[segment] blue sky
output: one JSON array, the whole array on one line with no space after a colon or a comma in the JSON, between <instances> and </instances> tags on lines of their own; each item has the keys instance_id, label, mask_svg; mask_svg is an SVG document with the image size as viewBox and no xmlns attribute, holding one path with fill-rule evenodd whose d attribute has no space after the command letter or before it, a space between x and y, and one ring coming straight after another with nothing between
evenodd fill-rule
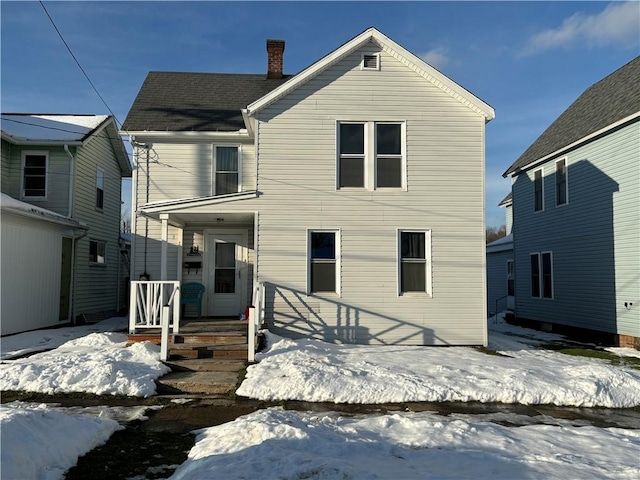
<instances>
[{"instance_id":1,"label":"blue sky","mask_svg":"<svg viewBox=\"0 0 640 480\"><path fill-rule=\"evenodd\" d=\"M69 46L119 121L123 121L148 71L173 71L257 73L266 72L266 38L285 39L284 72L296 73L372 25L495 108L497 118L486 126L486 214L488 226L504 224L504 211L496 205L510 190L510 181L500 176L509 166L575 98L591 85L640 54L640 2L627 2L193 2L44 2ZM71 57L38 2L1 1L1 112L56 113L109 113ZM124 202L130 203L130 182L124 182Z\"/></svg>"}]
</instances>

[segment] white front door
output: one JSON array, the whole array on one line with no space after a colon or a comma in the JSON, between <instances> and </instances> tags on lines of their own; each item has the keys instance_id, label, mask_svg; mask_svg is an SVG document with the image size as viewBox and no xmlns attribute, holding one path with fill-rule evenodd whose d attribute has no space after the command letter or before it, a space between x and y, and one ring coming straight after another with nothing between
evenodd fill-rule
<instances>
[{"instance_id":1,"label":"white front door","mask_svg":"<svg viewBox=\"0 0 640 480\"><path fill-rule=\"evenodd\" d=\"M206 287L207 303L207 316L230 316L235 317L244 312L246 302L247 274L247 266L246 235L240 234L232 234L212 233L207 235L207 283Z\"/></svg>"}]
</instances>

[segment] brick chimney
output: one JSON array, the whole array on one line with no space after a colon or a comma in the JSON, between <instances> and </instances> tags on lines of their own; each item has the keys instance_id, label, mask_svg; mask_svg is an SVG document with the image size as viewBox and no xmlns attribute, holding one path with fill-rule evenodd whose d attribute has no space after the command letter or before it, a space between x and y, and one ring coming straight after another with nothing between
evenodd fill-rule
<instances>
[{"instance_id":1,"label":"brick chimney","mask_svg":"<svg viewBox=\"0 0 640 480\"><path fill-rule=\"evenodd\" d=\"M279 79L283 78L283 54L285 46L285 42L282 40L276 40L268 39L266 42L266 46L268 54L268 65L267 78L272 79Z\"/></svg>"}]
</instances>

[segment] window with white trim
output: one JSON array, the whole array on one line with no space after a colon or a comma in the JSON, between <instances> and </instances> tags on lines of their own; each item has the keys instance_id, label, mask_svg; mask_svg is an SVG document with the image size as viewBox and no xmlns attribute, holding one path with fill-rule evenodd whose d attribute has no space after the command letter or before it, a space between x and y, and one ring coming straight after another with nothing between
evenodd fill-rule
<instances>
[{"instance_id":1,"label":"window with white trim","mask_svg":"<svg viewBox=\"0 0 640 480\"><path fill-rule=\"evenodd\" d=\"M556 164L555 178L556 196L556 206L566 205L568 201L568 184L566 158L562 159L557 161Z\"/></svg>"},{"instance_id":2,"label":"window with white trim","mask_svg":"<svg viewBox=\"0 0 640 480\"><path fill-rule=\"evenodd\" d=\"M225 194L236 193L240 191L240 169L241 161L240 148L237 146L229 146L220 145L215 146L214 161L214 195L221 195Z\"/></svg>"},{"instance_id":3,"label":"window with white trim","mask_svg":"<svg viewBox=\"0 0 640 480\"><path fill-rule=\"evenodd\" d=\"M47 194L48 161L49 157L48 152L42 151L22 151L22 198L46 198Z\"/></svg>"},{"instance_id":4,"label":"window with white trim","mask_svg":"<svg viewBox=\"0 0 640 480\"><path fill-rule=\"evenodd\" d=\"M97 168L96 173L96 208L102 210L104 207L104 172L101 168Z\"/></svg>"},{"instance_id":5,"label":"window with white trim","mask_svg":"<svg viewBox=\"0 0 640 480\"><path fill-rule=\"evenodd\" d=\"M544 192L543 175L543 171L544 170L540 169L533 172L533 178L534 200L534 211L536 212L544 210Z\"/></svg>"},{"instance_id":6,"label":"window with white trim","mask_svg":"<svg viewBox=\"0 0 640 480\"><path fill-rule=\"evenodd\" d=\"M89 262L96 264L106 264L106 243L102 241L94 240L90 240L89 245Z\"/></svg>"},{"instance_id":7,"label":"window with white trim","mask_svg":"<svg viewBox=\"0 0 640 480\"><path fill-rule=\"evenodd\" d=\"M308 235L308 293L319 293L324 292L335 293L339 293L339 232L335 230L309 230Z\"/></svg>"},{"instance_id":8,"label":"window with white trim","mask_svg":"<svg viewBox=\"0 0 640 480\"><path fill-rule=\"evenodd\" d=\"M515 296L515 287L514 264L514 260L507 260L506 264L507 268L507 296Z\"/></svg>"},{"instance_id":9,"label":"window with white trim","mask_svg":"<svg viewBox=\"0 0 640 480\"><path fill-rule=\"evenodd\" d=\"M430 273L431 257L431 232L428 230L398 230L398 261L399 269L398 276L399 282L398 289L400 295L415 292L423 292L431 295L431 277Z\"/></svg>"},{"instance_id":10,"label":"window with white trim","mask_svg":"<svg viewBox=\"0 0 640 480\"><path fill-rule=\"evenodd\" d=\"M406 158L406 131L404 122L370 122L339 122L337 130L338 139L337 172L337 188L363 188L367 189L396 188L404 188L405 184Z\"/></svg>"},{"instance_id":11,"label":"window with white trim","mask_svg":"<svg viewBox=\"0 0 640 480\"><path fill-rule=\"evenodd\" d=\"M554 299L553 285L553 263L552 252L544 252L540 253L530 253L531 279L531 295L533 298Z\"/></svg>"}]
</instances>

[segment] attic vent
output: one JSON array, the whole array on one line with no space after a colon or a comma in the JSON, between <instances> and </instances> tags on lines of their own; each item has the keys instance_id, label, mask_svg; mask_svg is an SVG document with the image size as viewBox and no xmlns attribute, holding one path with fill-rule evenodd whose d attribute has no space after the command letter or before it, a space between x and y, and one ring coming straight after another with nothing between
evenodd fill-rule
<instances>
[{"instance_id":1,"label":"attic vent","mask_svg":"<svg viewBox=\"0 0 640 480\"><path fill-rule=\"evenodd\" d=\"M380 66L379 65L379 54L364 54L362 61L362 69L379 70Z\"/></svg>"}]
</instances>

